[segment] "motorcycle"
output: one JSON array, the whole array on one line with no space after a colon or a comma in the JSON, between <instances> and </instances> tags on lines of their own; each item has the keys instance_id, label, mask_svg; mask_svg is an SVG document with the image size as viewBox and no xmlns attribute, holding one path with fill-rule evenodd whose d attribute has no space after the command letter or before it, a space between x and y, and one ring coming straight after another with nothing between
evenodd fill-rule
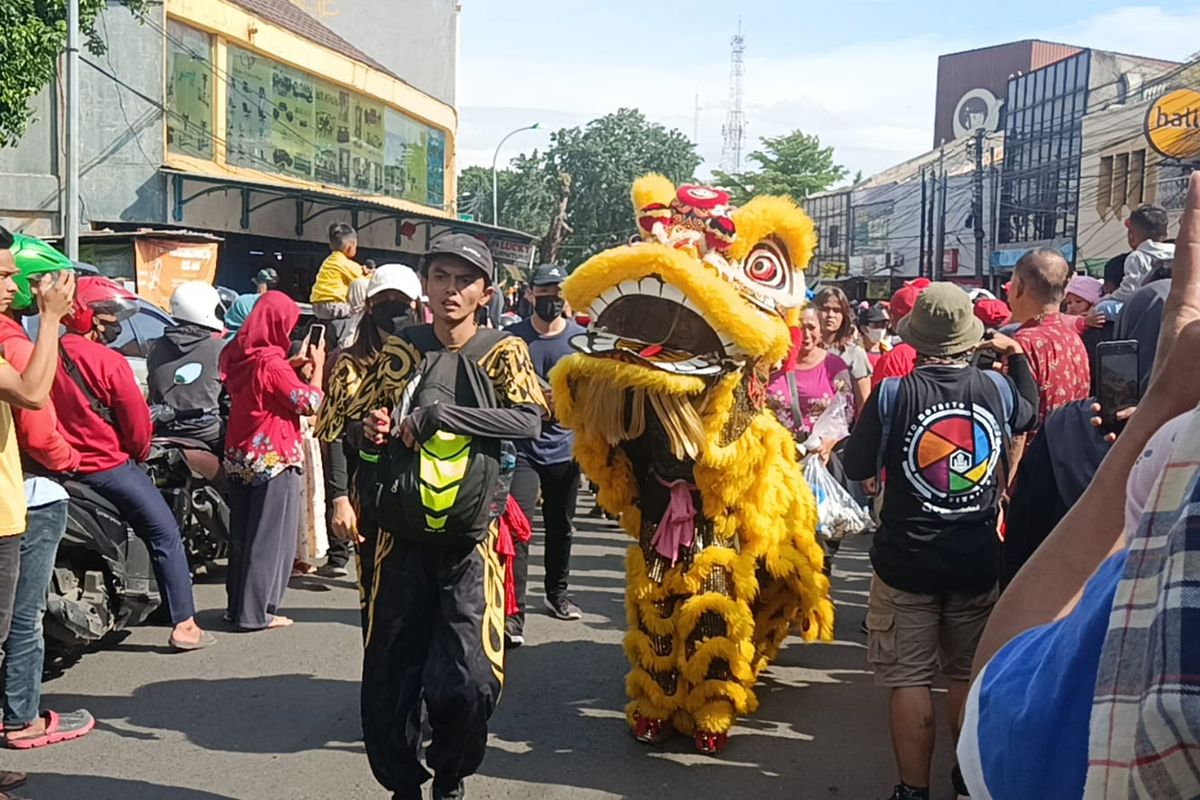
<instances>
[{"instance_id":1,"label":"motorcycle","mask_svg":"<svg viewBox=\"0 0 1200 800\"><path fill-rule=\"evenodd\" d=\"M118 632L131 628L145 621L161 604L162 598L154 576L149 550L111 503L83 484L69 480L62 483L69 496L67 529L59 547L49 589L44 632L54 660L76 654ZM174 438L153 439L148 460L142 465L171 508L179 527L193 573L204 568L210 561L228 556L230 515L228 502L222 493L224 478L219 458L198 441Z\"/></svg>"},{"instance_id":2,"label":"motorcycle","mask_svg":"<svg viewBox=\"0 0 1200 800\"><path fill-rule=\"evenodd\" d=\"M149 550L110 502L83 484L68 480L63 485L69 496L67 528L59 547L48 592L47 611L44 620L45 634L54 657L80 651L114 633L140 624L161 604L161 597L154 577Z\"/></svg>"},{"instance_id":3,"label":"motorcycle","mask_svg":"<svg viewBox=\"0 0 1200 800\"><path fill-rule=\"evenodd\" d=\"M147 472L170 506L178 523L193 574L206 569L209 563L228 556L230 537L230 513L224 472L220 457L207 445L199 440L175 436L163 436L152 439L150 456L146 464ZM175 411L165 406L154 406L151 413L156 425L200 417L205 412Z\"/></svg>"}]
</instances>

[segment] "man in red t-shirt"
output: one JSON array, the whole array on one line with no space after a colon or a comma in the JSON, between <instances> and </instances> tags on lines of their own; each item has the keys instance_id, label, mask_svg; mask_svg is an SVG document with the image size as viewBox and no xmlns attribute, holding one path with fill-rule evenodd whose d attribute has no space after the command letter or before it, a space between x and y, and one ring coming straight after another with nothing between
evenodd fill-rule
<instances>
[{"instance_id":1,"label":"man in red t-shirt","mask_svg":"<svg viewBox=\"0 0 1200 800\"><path fill-rule=\"evenodd\" d=\"M1071 402L1088 398L1090 391L1090 367L1088 354L1073 324L1058 312L1073 272L1057 250L1037 249L1025 254L1015 266L1008 297L1014 320L1022 324L1014 337L1026 354L1039 390L1038 430L1050 412Z\"/></svg>"},{"instance_id":2,"label":"man in red t-shirt","mask_svg":"<svg viewBox=\"0 0 1200 800\"><path fill-rule=\"evenodd\" d=\"M883 355L873 366L872 390L884 379L890 377L903 377L911 373L915 367L917 356L916 350L909 344L900 341L894 348ZM918 278L907 282L893 296L889 306L891 317L891 326L894 331L900 321L911 312L920 293L932 283L927 278Z\"/></svg>"}]
</instances>

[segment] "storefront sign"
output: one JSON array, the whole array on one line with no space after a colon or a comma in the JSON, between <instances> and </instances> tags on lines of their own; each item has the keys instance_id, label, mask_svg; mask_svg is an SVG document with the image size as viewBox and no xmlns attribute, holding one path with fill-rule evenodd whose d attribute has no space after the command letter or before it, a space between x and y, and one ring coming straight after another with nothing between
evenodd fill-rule
<instances>
[{"instance_id":1,"label":"storefront sign","mask_svg":"<svg viewBox=\"0 0 1200 800\"><path fill-rule=\"evenodd\" d=\"M1156 151L1167 158L1185 160L1200 158L1200 91L1193 89L1177 89L1161 96L1152 104L1147 113L1145 124L1146 135L1149 142Z\"/></svg>"},{"instance_id":2,"label":"storefront sign","mask_svg":"<svg viewBox=\"0 0 1200 800\"><path fill-rule=\"evenodd\" d=\"M135 242L136 282L138 295L149 302L165 310L169 310L171 296L178 286L188 281L201 281L212 284L216 273L218 247L216 243L191 243L160 239L137 238Z\"/></svg>"},{"instance_id":3,"label":"storefront sign","mask_svg":"<svg viewBox=\"0 0 1200 800\"><path fill-rule=\"evenodd\" d=\"M821 265L820 270L820 277L823 279L837 279L847 272L845 263L837 262L826 262Z\"/></svg>"},{"instance_id":4,"label":"storefront sign","mask_svg":"<svg viewBox=\"0 0 1200 800\"><path fill-rule=\"evenodd\" d=\"M533 266L534 248L531 243L506 239L492 238L489 243L489 247L496 262L503 265L511 265L520 269L523 273L528 271Z\"/></svg>"},{"instance_id":5,"label":"storefront sign","mask_svg":"<svg viewBox=\"0 0 1200 800\"><path fill-rule=\"evenodd\" d=\"M868 279L866 290L866 299L871 300L886 300L890 298L891 294L891 282L890 278L879 279L877 278Z\"/></svg>"},{"instance_id":6,"label":"storefront sign","mask_svg":"<svg viewBox=\"0 0 1200 800\"><path fill-rule=\"evenodd\" d=\"M370 194L388 196L438 208L444 204L445 134L374 100L249 51L228 46L227 164L279 174Z\"/></svg>"}]
</instances>

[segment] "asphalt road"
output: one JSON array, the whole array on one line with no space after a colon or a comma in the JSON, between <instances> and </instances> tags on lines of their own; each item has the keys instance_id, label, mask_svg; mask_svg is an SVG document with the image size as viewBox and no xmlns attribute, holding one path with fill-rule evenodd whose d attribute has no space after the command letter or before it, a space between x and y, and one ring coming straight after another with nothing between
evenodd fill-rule
<instances>
[{"instance_id":1,"label":"asphalt road","mask_svg":"<svg viewBox=\"0 0 1200 800\"><path fill-rule=\"evenodd\" d=\"M760 711L740 724L723 756L714 759L693 754L689 742L678 737L663 749L646 748L630 739L623 717L623 554L627 540L614 524L582 518L572 564L574 597L586 613L583 622L559 622L534 611L526 624L527 646L509 654L505 692L492 723L490 749L480 774L467 783L470 797L504 800L620 798L872 798L889 796L895 773L887 733L885 696L872 686L861 632L869 573L865 538L847 545L835 560L835 599L839 609L836 643L810 646L791 639L759 688ZM108 649L90 654L46 685L45 705L58 711L86 707L99 719L97 730L81 740L31 752L5 752L0 767L25 770L34 776L22 793L33 800L261 800L386 799L370 774L358 733L360 641L356 592L351 580L294 580L283 611L298 622L294 628L250 634L232 634L220 620L225 596L217 575L196 589L201 623L219 634L219 645L201 653L171 654L165 628L143 627ZM939 716L939 751L934 772L934 800L949 799L949 746L943 716ZM530 592L540 587L541 557L535 538Z\"/></svg>"}]
</instances>

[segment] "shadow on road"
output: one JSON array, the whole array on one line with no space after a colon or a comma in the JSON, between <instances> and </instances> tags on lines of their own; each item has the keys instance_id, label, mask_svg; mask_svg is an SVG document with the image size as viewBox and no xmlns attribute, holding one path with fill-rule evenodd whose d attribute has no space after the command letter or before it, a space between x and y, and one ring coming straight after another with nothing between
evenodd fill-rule
<instances>
[{"instance_id":1,"label":"shadow on road","mask_svg":"<svg viewBox=\"0 0 1200 800\"><path fill-rule=\"evenodd\" d=\"M808 798L882 796L890 791L894 769L887 729L886 696L874 687L865 655L865 636L861 632L871 571L866 552L870 539L850 541L834 561L834 599L839 611L835 643L806 645L793 637L755 689L761 706L755 714L740 721L723 756L714 759L694 754L690 741L677 736L660 749L640 745L631 738L624 717L626 660L614 630L624 630L623 581L611 578L612 570L623 570L623 553L629 541L612 524L579 518L576 548L582 552L572 557L572 593L584 611L609 617L604 624L584 623L604 634L579 641L537 643L536 639L509 655L504 696L491 726L493 739L481 772L490 777L587 789L629 798L726 796ZM531 566L540 564L540 553L531 558Z\"/></svg>"},{"instance_id":2,"label":"shadow on road","mask_svg":"<svg viewBox=\"0 0 1200 800\"><path fill-rule=\"evenodd\" d=\"M91 775L75 774L38 773L31 775L29 784L20 791L34 798L62 798L77 797L89 800L126 800L158 798L169 798L173 800L240 800L226 795L174 786L164 786L143 781L129 780Z\"/></svg>"},{"instance_id":3,"label":"shadow on road","mask_svg":"<svg viewBox=\"0 0 1200 800\"><path fill-rule=\"evenodd\" d=\"M126 739L145 740L147 730L173 731L184 735L193 744L214 751L281 754L327 749L362 752L359 713L359 681L325 680L297 673L252 678L171 680L136 687L131 697L54 694L53 705L60 708L88 708L100 722L97 727Z\"/></svg>"}]
</instances>

